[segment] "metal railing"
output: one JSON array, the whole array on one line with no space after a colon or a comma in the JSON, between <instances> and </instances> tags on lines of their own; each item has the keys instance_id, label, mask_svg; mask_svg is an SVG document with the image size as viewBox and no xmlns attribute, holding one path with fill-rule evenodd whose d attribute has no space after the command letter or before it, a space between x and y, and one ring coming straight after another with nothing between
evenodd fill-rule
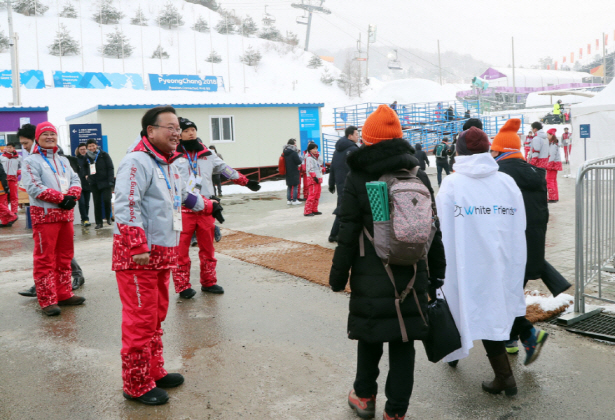
<instances>
[{"instance_id":1,"label":"metal railing","mask_svg":"<svg viewBox=\"0 0 615 420\"><path fill-rule=\"evenodd\" d=\"M322 133L322 147L323 157L324 163L331 163L332 158L335 150L335 146L340 137L338 136Z\"/></svg>"},{"instance_id":2,"label":"metal railing","mask_svg":"<svg viewBox=\"0 0 615 420\"><path fill-rule=\"evenodd\" d=\"M579 168L576 181L575 215L576 219L575 244L575 312L585 313L585 299L589 298L611 303L615 303L615 292L611 299L605 296L603 284L606 273L615 273L615 155L608 157L587 161ZM591 292L586 291L591 288Z\"/></svg>"}]
</instances>

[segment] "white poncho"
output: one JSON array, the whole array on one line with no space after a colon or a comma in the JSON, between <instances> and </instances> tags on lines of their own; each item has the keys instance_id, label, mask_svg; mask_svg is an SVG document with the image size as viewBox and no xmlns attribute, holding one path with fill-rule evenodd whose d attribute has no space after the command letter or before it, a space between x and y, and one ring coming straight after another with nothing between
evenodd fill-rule
<instances>
[{"instance_id":1,"label":"white poncho","mask_svg":"<svg viewBox=\"0 0 615 420\"><path fill-rule=\"evenodd\" d=\"M436 199L447 263L445 283L443 289L461 336L462 348L443 358L446 362L461 359L468 356L474 340L483 339L498 341L508 340L515 317L526 315L523 285L527 253L525 236L526 220L524 203L520 189L509 175L498 172L498 165L488 152L469 156L456 156L455 172L444 179Z\"/></svg>"}]
</instances>

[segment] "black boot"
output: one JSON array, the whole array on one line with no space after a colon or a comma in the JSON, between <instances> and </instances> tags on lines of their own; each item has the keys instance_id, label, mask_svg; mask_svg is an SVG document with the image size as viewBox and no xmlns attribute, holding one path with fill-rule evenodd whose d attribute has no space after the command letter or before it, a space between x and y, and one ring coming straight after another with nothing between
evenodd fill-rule
<instances>
[{"instance_id":1,"label":"black boot","mask_svg":"<svg viewBox=\"0 0 615 420\"><path fill-rule=\"evenodd\" d=\"M182 385L184 382L184 376L178 373L168 373L167 375L160 379L156 381L156 386L160 388L173 388Z\"/></svg>"},{"instance_id":2,"label":"black boot","mask_svg":"<svg viewBox=\"0 0 615 420\"><path fill-rule=\"evenodd\" d=\"M123 395L126 399L131 400L137 401L147 405L161 405L167 403L169 398L167 392L160 388L153 388L153 389L139 397L134 397L130 396L124 392Z\"/></svg>"},{"instance_id":3,"label":"black boot","mask_svg":"<svg viewBox=\"0 0 615 420\"><path fill-rule=\"evenodd\" d=\"M79 288L83 285L85 280L84 277L80 276L75 276L74 278L73 276L72 289L73 291L78 289Z\"/></svg>"},{"instance_id":4,"label":"black boot","mask_svg":"<svg viewBox=\"0 0 615 420\"><path fill-rule=\"evenodd\" d=\"M186 289L179 293L179 296L184 299L189 299L195 296L196 292L194 289L190 288Z\"/></svg>"},{"instance_id":5,"label":"black boot","mask_svg":"<svg viewBox=\"0 0 615 420\"><path fill-rule=\"evenodd\" d=\"M516 383L509 361L507 353L502 354L494 357L488 357L495 374L495 379L490 382L483 382L482 385L483 390L492 394L500 394L503 390L507 396L513 396L517 394L517 388Z\"/></svg>"},{"instance_id":6,"label":"black boot","mask_svg":"<svg viewBox=\"0 0 615 420\"><path fill-rule=\"evenodd\" d=\"M203 286L201 288L202 291L214 294L222 294L224 293L224 289L220 286L216 284L215 285L207 287Z\"/></svg>"},{"instance_id":7,"label":"black boot","mask_svg":"<svg viewBox=\"0 0 615 420\"><path fill-rule=\"evenodd\" d=\"M34 284L32 287L24 291L20 292L18 292L19 295L27 297L36 297L37 295L36 288Z\"/></svg>"}]
</instances>

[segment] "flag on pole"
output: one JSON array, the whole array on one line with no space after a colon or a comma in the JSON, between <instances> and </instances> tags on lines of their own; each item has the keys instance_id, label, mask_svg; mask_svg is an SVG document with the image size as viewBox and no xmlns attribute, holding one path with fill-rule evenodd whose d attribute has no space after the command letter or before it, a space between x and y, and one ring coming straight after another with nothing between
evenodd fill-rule
<instances>
[{"instance_id":1,"label":"flag on pole","mask_svg":"<svg viewBox=\"0 0 615 420\"><path fill-rule=\"evenodd\" d=\"M558 63L559 62L555 61L554 66L554 70L558 70Z\"/></svg>"},{"instance_id":2,"label":"flag on pole","mask_svg":"<svg viewBox=\"0 0 615 420\"><path fill-rule=\"evenodd\" d=\"M550 70L551 67L552 66L548 64L547 66L547 70Z\"/></svg>"},{"instance_id":3,"label":"flag on pole","mask_svg":"<svg viewBox=\"0 0 615 420\"><path fill-rule=\"evenodd\" d=\"M579 59L582 59L583 49L584 48L580 48L579 51Z\"/></svg>"},{"instance_id":4,"label":"flag on pole","mask_svg":"<svg viewBox=\"0 0 615 420\"><path fill-rule=\"evenodd\" d=\"M588 56L591 54L591 44L588 44L587 48L587 52Z\"/></svg>"},{"instance_id":5,"label":"flag on pole","mask_svg":"<svg viewBox=\"0 0 615 420\"><path fill-rule=\"evenodd\" d=\"M570 58L570 62L571 64L574 63L574 52L571 52Z\"/></svg>"},{"instance_id":6,"label":"flag on pole","mask_svg":"<svg viewBox=\"0 0 615 420\"><path fill-rule=\"evenodd\" d=\"M566 63L566 56L563 56L563 58L562 62L565 63Z\"/></svg>"},{"instance_id":7,"label":"flag on pole","mask_svg":"<svg viewBox=\"0 0 615 420\"><path fill-rule=\"evenodd\" d=\"M599 39L596 39L596 50L600 49L599 48Z\"/></svg>"}]
</instances>

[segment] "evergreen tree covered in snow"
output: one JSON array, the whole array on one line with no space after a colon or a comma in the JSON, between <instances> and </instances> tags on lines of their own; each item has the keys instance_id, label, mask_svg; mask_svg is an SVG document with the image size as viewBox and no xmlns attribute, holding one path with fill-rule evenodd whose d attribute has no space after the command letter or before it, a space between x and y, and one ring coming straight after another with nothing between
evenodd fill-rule
<instances>
[{"instance_id":1,"label":"evergreen tree covered in snow","mask_svg":"<svg viewBox=\"0 0 615 420\"><path fill-rule=\"evenodd\" d=\"M256 24L252 17L248 16L241 22L241 28L240 32L241 32L243 36L249 37L256 34L258 31L257 25Z\"/></svg>"},{"instance_id":2,"label":"evergreen tree covered in snow","mask_svg":"<svg viewBox=\"0 0 615 420\"><path fill-rule=\"evenodd\" d=\"M70 35L68 30L64 24L60 24L60 25L56 33L56 36L52 44L48 46L50 54L56 56L77 55L80 51L79 43L74 39Z\"/></svg>"},{"instance_id":3,"label":"evergreen tree covered in snow","mask_svg":"<svg viewBox=\"0 0 615 420\"><path fill-rule=\"evenodd\" d=\"M245 51L244 55L240 56L240 58L241 62L249 66L257 66L260 62L262 58L261 54L258 50L254 50L252 46L249 46L247 50Z\"/></svg>"},{"instance_id":4,"label":"evergreen tree covered in snow","mask_svg":"<svg viewBox=\"0 0 615 420\"><path fill-rule=\"evenodd\" d=\"M323 65L322 60L319 56L315 55L310 59L310 60L307 66L307 67L312 69L316 69L322 66Z\"/></svg>"},{"instance_id":5,"label":"evergreen tree covered in snow","mask_svg":"<svg viewBox=\"0 0 615 420\"><path fill-rule=\"evenodd\" d=\"M217 4L216 0L186 0L186 2L192 3L204 6L214 11L216 11L221 7Z\"/></svg>"},{"instance_id":6,"label":"evergreen tree covered in snow","mask_svg":"<svg viewBox=\"0 0 615 420\"><path fill-rule=\"evenodd\" d=\"M60 17L69 18L75 19L78 18L78 14L76 9L75 6L71 3L69 2L64 5L64 7L60 13Z\"/></svg>"},{"instance_id":7,"label":"evergreen tree covered in snow","mask_svg":"<svg viewBox=\"0 0 615 420\"><path fill-rule=\"evenodd\" d=\"M286 44L293 46L293 47L298 45L299 44L299 40L298 35L291 31L287 31L285 36L283 40Z\"/></svg>"},{"instance_id":8,"label":"evergreen tree covered in snow","mask_svg":"<svg viewBox=\"0 0 615 420\"><path fill-rule=\"evenodd\" d=\"M94 21L101 24L117 24L124 16L124 14L113 6L113 0L100 0L96 7L94 15L92 16Z\"/></svg>"},{"instance_id":9,"label":"evergreen tree covered in snow","mask_svg":"<svg viewBox=\"0 0 615 420\"><path fill-rule=\"evenodd\" d=\"M12 2L13 6L13 10L17 12L26 16L34 16L36 12L37 15L42 15L50 8L37 0L17 0Z\"/></svg>"},{"instance_id":10,"label":"evergreen tree covered in snow","mask_svg":"<svg viewBox=\"0 0 615 420\"><path fill-rule=\"evenodd\" d=\"M4 52L4 51L8 50L9 46L9 41L8 37L4 34L4 31L0 30L0 53Z\"/></svg>"},{"instance_id":11,"label":"evergreen tree covered in snow","mask_svg":"<svg viewBox=\"0 0 615 420\"><path fill-rule=\"evenodd\" d=\"M160 12L157 20L160 26L168 27L168 29L172 29L176 27L183 26L185 22L184 21L180 13L173 3L169 1L169 2L165 4L163 8Z\"/></svg>"},{"instance_id":12,"label":"evergreen tree covered in snow","mask_svg":"<svg viewBox=\"0 0 615 420\"><path fill-rule=\"evenodd\" d=\"M151 57L153 59L161 59L159 58L167 59L169 58L169 54L163 49L161 45L157 45L159 46L154 51Z\"/></svg>"},{"instance_id":13,"label":"evergreen tree covered in snow","mask_svg":"<svg viewBox=\"0 0 615 420\"><path fill-rule=\"evenodd\" d=\"M232 19L229 19L226 17L220 20L215 27L215 29L218 33L223 34L233 34L236 32L236 28L234 23Z\"/></svg>"},{"instance_id":14,"label":"evergreen tree covered in snow","mask_svg":"<svg viewBox=\"0 0 615 420\"><path fill-rule=\"evenodd\" d=\"M328 68L325 67L325 68L321 76L320 80L323 84L331 86L335 80L335 79L331 73L329 72Z\"/></svg>"},{"instance_id":15,"label":"evergreen tree covered in snow","mask_svg":"<svg viewBox=\"0 0 615 420\"><path fill-rule=\"evenodd\" d=\"M131 20L131 24L133 25L144 26L148 26L147 19L140 5L139 6L134 16Z\"/></svg>"},{"instance_id":16,"label":"evergreen tree covered in snow","mask_svg":"<svg viewBox=\"0 0 615 420\"><path fill-rule=\"evenodd\" d=\"M128 37L124 35L122 31L118 28L116 28L115 31L106 35L107 39L107 43L103 45L102 50L103 55L107 57L119 58L128 57L133 53L133 47L130 45Z\"/></svg>"},{"instance_id":17,"label":"evergreen tree covered in snow","mask_svg":"<svg viewBox=\"0 0 615 420\"><path fill-rule=\"evenodd\" d=\"M209 32L209 28L208 24L204 19L200 14L196 21L192 27L192 29L198 32L204 33L205 32Z\"/></svg>"},{"instance_id":18,"label":"evergreen tree covered in snow","mask_svg":"<svg viewBox=\"0 0 615 420\"><path fill-rule=\"evenodd\" d=\"M213 63L218 63L222 62L222 57L214 50L213 49L209 56L205 59L206 62Z\"/></svg>"},{"instance_id":19,"label":"evergreen tree covered in snow","mask_svg":"<svg viewBox=\"0 0 615 420\"><path fill-rule=\"evenodd\" d=\"M279 41L283 40L283 38L280 32L274 25L270 24L263 27L261 31L258 36L260 38L272 41Z\"/></svg>"}]
</instances>

